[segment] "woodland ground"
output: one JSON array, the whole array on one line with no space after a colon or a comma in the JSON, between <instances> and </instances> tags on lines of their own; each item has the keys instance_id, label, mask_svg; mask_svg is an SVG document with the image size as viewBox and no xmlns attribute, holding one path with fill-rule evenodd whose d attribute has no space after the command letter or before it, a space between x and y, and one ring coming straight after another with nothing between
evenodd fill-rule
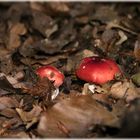
<instances>
[{"instance_id":1,"label":"woodland ground","mask_svg":"<svg viewBox=\"0 0 140 140\"><path fill-rule=\"evenodd\" d=\"M112 2L114 3L76 2L53 2L8 2L2 3L1 1L0 6L0 138L60 138L93 138L140 137L139 129L140 129L140 67L140 38L139 34L140 30L140 3L130 3L124 2L120 3ZM87 83L76 77L75 70L82 58L95 55L104 58L108 57L114 59L123 72L123 76L115 79L103 85L99 85L95 84L95 90L93 94L87 87L91 83ZM44 65L51 65L57 67L65 76L64 84L59 87L60 93L53 101L49 97L55 91L53 84L47 78L41 79L36 75L35 70Z\"/></svg>"}]
</instances>

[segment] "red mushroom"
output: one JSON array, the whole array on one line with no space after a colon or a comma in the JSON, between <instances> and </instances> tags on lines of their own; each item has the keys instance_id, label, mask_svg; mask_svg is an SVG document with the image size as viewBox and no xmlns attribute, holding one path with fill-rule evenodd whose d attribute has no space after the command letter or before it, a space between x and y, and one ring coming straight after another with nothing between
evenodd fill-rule
<instances>
[{"instance_id":1,"label":"red mushroom","mask_svg":"<svg viewBox=\"0 0 140 140\"><path fill-rule=\"evenodd\" d=\"M87 57L82 60L76 71L76 73L77 77L78 77L83 80L87 82L91 82L99 84L103 84L109 81L114 79L116 74L121 74L121 71L115 61L111 59L107 58L103 59L103 58L92 56L94 57Z\"/></svg>"},{"instance_id":2,"label":"red mushroom","mask_svg":"<svg viewBox=\"0 0 140 140\"><path fill-rule=\"evenodd\" d=\"M46 77L51 81L55 82L54 83L54 86L57 87L59 87L61 84L62 86L62 84L64 80L64 75L56 68L52 66L48 65L46 66L44 66L37 69L36 72L41 78Z\"/></svg>"}]
</instances>

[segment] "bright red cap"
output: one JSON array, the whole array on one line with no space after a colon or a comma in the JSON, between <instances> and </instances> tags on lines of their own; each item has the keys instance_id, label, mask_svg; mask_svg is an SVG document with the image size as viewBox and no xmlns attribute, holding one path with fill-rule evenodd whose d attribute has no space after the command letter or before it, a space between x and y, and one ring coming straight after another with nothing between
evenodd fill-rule
<instances>
[{"instance_id":1,"label":"bright red cap","mask_svg":"<svg viewBox=\"0 0 140 140\"><path fill-rule=\"evenodd\" d=\"M88 58L84 58L81 62L76 71L76 74L79 78L88 82L91 82L99 84L103 84L111 80L113 80L116 74L121 74L121 71L116 63L116 62L111 59L107 58L108 59L104 59L99 57L86 57Z\"/></svg>"},{"instance_id":2,"label":"bright red cap","mask_svg":"<svg viewBox=\"0 0 140 140\"><path fill-rule=\"evenodd\" d=\"M48 66L44 66L37 69L36 72L41 78L47 77L50 81L54 81L54 86L59 87L61 84L62 86L62 84L64 80L64 75L56 68L52 66L46 65Z\"/></svg>"}]
</instances>

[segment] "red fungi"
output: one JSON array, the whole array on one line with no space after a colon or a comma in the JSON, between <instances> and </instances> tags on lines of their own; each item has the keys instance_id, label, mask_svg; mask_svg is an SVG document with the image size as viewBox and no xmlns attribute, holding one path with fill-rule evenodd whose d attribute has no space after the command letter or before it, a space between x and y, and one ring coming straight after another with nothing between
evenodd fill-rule
<instances>
[{"instance_id":1,"label":"red fungi","mask_svg":"<svg viewBox=\"0 0 140 140\"><path fill-rule=\"evenodd\" d=\"M96 56L97 57L92 56L94 57L87 57L82 60L76 71L76 73L77 77L78 77L83 80L87 82L91 82L99 84L103 84L109 81L114 79L116 74L121 74L121 71L115 61L111 59L107 58L104 59Z\"/></svg>"},{"instance_id":2,"label":"red fungi","mask_svg":"<svg viewBox=\"0 0 140 140\"><path fill-rule=\"evenodd\" d=\"M49 80L54 82L54 86L57 87L59 87L61 84L62 86L62 84L64 80L64 75L55 67L48 65L46 66L44 66L37 69L36 72L41 78L47 77Z\"/></svg>"}]
</instances>

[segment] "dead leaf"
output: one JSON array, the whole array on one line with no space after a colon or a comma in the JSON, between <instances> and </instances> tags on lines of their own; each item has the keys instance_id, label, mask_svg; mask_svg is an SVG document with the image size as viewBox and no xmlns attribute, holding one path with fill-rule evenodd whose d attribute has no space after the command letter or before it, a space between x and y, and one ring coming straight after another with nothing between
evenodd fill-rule
<instances>
[{"instance_id":1,"label":"dead leaf","mask_svg":"<svg viewBox=\"0 0 140 140\"><path fill-rule=\"evenodd\" d=\"M126 110L121 122L121 128L118 135L115 137L127 138L125 137L130 138L139 138L140 136L139 130L140 128L140 115L139 117L140 111L140 99L136 99L134 100L131 102L130 102L129 106Z\"/></svg>"},{"instance_id":2,"label":"dead leaf","mask_svg":"<svg viewBox=\"0 0 140 140\"><path fill-rule=\"evenodd\" d=\"M7 19L10 19L7 21L12 21L14 23L18 23L20 20L23 13L25 14L23 15L31 15L28 13L32 12L30 10L30 4L25 2L26 3L18 3L10 4L10 6L6 11L5 15Z\"/></svg>"},{"instance_id":3,"label":"dead leaf","mask_svg":"<svg viewBox=\"0 0 140 140\"><path fill-rule=\"evenodd\" d=\"M16 119L17 115L17 114L15 110L10 108L7 108L3 109L1 112L0 110L0 115L1 115L7 118L14 118L15 117Z\"/></svg>"},{"instance_id":4,"label":"dead leaf","mask_svg":"<svg viewBox=\"0 0 140 140\"><path fill-rule=\"evenodd\" d=\"M57 103L55 105L42 115L38 126L38 133L44 137L54 137L52 138L59 137L86 137L86 135L90 133L89 128L89 127L93 126L97 124L102 125L106 125L110 126L115 127L118 125L118 118L113 114L105 109L104 107L95 101L92 97L93 96L85 95L84 96L80 96L69 98L64 99ZM58 127L58 123L61 123L63 128Z\"/></svg>"},{"instance_id":5,"label":"dead leaf","mask_svg":"<svg viewBox=\"0 0 140 140\"><path fill-rule=\"evenodd\" d=\"M49 4L51 8L57 12L68 12L69 11L69 7L68 7L67 3L61 2L55 2L57 3L52 2Z\"/></svg>"},{"instance_id":6,"label":"dead leaf","mask_svg":"<svg viewBox=\"0 0 140 140\"><path fill-rule=\"evenodd\" d=\"M133 31L132 30L121 25L120 26L120 21L118 20L114 20L109 22L108 23L106 27L106 29L117 28L132 34L135 35L137 35L137 32Z\"/></svg>"},{"instance_id":7,"label":"dead leaf","mask_svg":"<svg viewBox=\"0 0 140 140\"><path fill-rule=\"evenodd\" d=\"M7 108L15 108L19 106L19 104L17 100L13 98L9 97L0 97L0 110L5 110Z\"/></svg>"},{"instance_id":8,"label":"dead leaf","mask_svg":"<svg viewBox=\"0 0 140 140\"><path fill-rule=\"evenodd\" d=\"M31 9L43 12L45 12L45 7L44 9L43 3L39 2L30 2L30 5Z\"/></svg>"},{"instance_id":9,"label":"dead leaf","mask_svg":"<svg viewBox=\"0 0 140 140\"><path fill-rule=\"evenodd\" d=\"M16 110L19 115L26 126L26 129L28 129L34 124L38 121L39 118L42 111L42 108L39 106L33 106L33 109L29 112L21 110L23 109L17 108L16 109Z\"/></svg>"},{"instance_id":10,"label":"dead leaf","mask_svg":"<svg viewBox=\"0 0 140 140\"><path fill-rule=\"evenodd\" d=\"M125 81L123 82L117 82L114 84L112 86L110 90L110 95L111 93L112 97L120 99L124 99L128 102L140 96L140 94L136 89L136 88L132 82L130 81L131 82Z\"/></svg>"},{"instance_id":11,"label":"dead leaf","mask_svg":"<svg viewBox=\"0 0 140 140\"><path fill-rule=\"evenodd\" d=\"M69 56L66 54L60 54L56 55L54 56L56 57L52 56L51 56L47 58L46 56L42 56L42 59L38 59L40 57L36 56L35 56L37 59L30 58L24 57L26 58L21 58L21 62L26 65L32 65L36 64L45 65L51 64L57 62L57 61L63 59L65 59Z\"/></svg>"},{"instance_id":12,"label":"dead leaf","mask_svg":"<svg viewBox=\"0 0 140 140\"><path fill-rule=\"evenodd\" d=\"M71 138L78 137L90 138L105 137L112 137L120 131L126 130L131 134L139 133L139 127L134 127L139 125L139 103L132 105L131 100L139 99L140 95L140 89L138 85L139 80L137 75L135 75L135 81L132 77L140 71L139 62L139 47L140 15L140 7L138 3L108 3L80 2L76 3L70 2L31 2L16 2L0 3L0 137L13 137L19 138L24 137L28 138L53 137L67 137ZM127 81L121 79L121 84L117 78L117 83L113 81L104 85L89 86L93 94L87 89L86 93L90 93L86 96L81 95L83 87L85 82L76 78L75 72L76 66L83 57L94 56L111 57L118 63L127 77ZM54 90L53 83L45 79L39 81L33 71L40 66L50 64L59 68L63 71L66 77L64 83L59 89L60 93L55 100L50 100ZM126 126L118 126L124 115L126 115L124 123ZM33 109L33 105L40 106L41 109ZM132 79L136 86L128 80ZM130 127L134 131L128 131ZM19 72L23 72L23 76L21 73L18 75ZM125 114L126 109L128 112Z\"/></svg>"},{"instance_id":13,"label":"dead leaf","mask_svg":"<svg viewBox=\"0 0 140 140\"><path fill-rule=\"evenodd\" d=\"M119 100L114 104L112 106L112 113L113 113L120 118L123 118L125 113L127 109L127 104L125 100L121 99Z\"/></svg>"},{"instance_id":14,"label":"dead leaf","mask_svg":"<svg viewBox=\"0 0 140 140\"><path fill-rule=\"evenodd\" d=\"M120 35L120 41L119 39L116 43L116 45L119 45L126 41L128 38L123 31L118 31L119 37Z\"/></svg>"},{"instance_id":15,"label":"dead leaf","mask_svg":"<svg viewBox=\"0 0 140 140\"><path fill-rule=\"evenodd\" d=\"M8 74L13 71L14 67L13 62L11 58L11 55L8 54L6 55L1 58L0 59L0 64L1 62L0 68L1 72L6 73L4 74Z\"/></svg>"},{"instance_id":16,"label":"dead leaf","mask_svg":"<svg viewBox=\"0 0 140 140\"><path fill-rule=\"evenodd\" d=\"M107 5L103 5L105 6L99 7L97 8L95 13L94 18L100 20L104 22L108 22L114 20L114 19L118 19L119 18L118 15L117 11L115 10L113 6L109 5L111 6Z\"/></svg>"},{"instance_id":17,"label":"dead leaf","mask_svg":"<svg viewBox=\"0 0 140 140\"><path fill-rule=\"evenodd\" d=\"M20 35L24 35L27 31L24 24L20 23L15 23L17 24L13 24L10 28L9 31L10 29L9 38L9 42L8 40L7 48L11 49L12 50L13 50L18 47L19 47L21 43L20 36Z\"/></svg>"},{"instance_id":18,"label":"dead leaf","mask_svg":"<svg viewBox=\"0 0 140 140\"><path fill-rule=\"evenodd\" d=\"M46 11L48 15L55 16L57 16L62 15L60 16L64 15L68 15L69 13L69 9L70 11L68 4L69 3L61 2L56 1L58 2L51 2L47 4L45 4Z\"/></svg>"},{"instance_id":19,"label":"dead leaf","mask_svg":"<svg viewBox=\"0 0 140 140\"><path fill-rule=\"evenodd\" d=\"M2 136L2 138L8 138L11 137L9 138L14 139L21 138L30 139L30 137L28 133L23 131L24 130L20 130L18 131L14 131L8 132L8 135L7 133Z\"/></svg>"},{"instance_id":20,"label":"dead leaf","mask_svg":"<svg viewBox=\"0 0 140 140\"><path fill-rule=\"evenodd\" d=\"M134 51L134 55L137 60L140 61L140 43L139 39L135 42Z\"/></svg>"},{"instance_id":21,"label":"dead leaf","mask_svg":"<svg viewBox=\"0 0 140 140\"><path fill-rule=\"evenodd\" d=\"M33 19L32 22L32 26L37 30L43 35L46 36L46 30L50 28L52 25L53 27L54 22L51 17L42 12L38 11L33 9L32 12Z\"/></svg>"},{"instance_id":22,"label":"dead leaf","mask_svg":"<svg viewBox=\"0 0 140 140\"><path fill-rule=\"evenodd\" d=\"M52 93L55 89L52 82L47 78L39 78L39 79L35 84L28 86L28 85L22 88L22 92L29 94L33 96L37 96L40 97L46 101L51 101L51 99Z\"/></svg>"},{"instance_id":23,"label":"dead leaf","mask_svg":"<svg viewBox=\"0 0 140 140\"><path fill-rule=\"evenodd\" d=\"M20 93L21 91L21 90L17 88L17 89L13 87L13 86L8 80L5 76L0 76L0 88L3 90L5 90L9 93Z\"/></svg>"}]
</instances>

